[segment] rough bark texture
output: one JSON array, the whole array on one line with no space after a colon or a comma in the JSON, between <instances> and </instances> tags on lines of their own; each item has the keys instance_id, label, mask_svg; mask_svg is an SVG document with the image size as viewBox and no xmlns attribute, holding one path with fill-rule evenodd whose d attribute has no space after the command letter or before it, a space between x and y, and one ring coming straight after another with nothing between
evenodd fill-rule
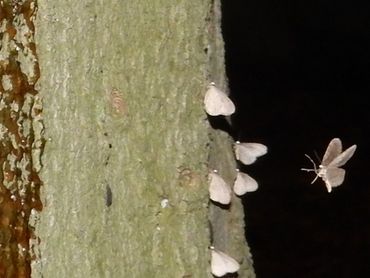
<instances>
[{"instance_id":1,"label":"rough bark texture","mask_svg":"<svg viewBox=\"0 0 370 278\"><path fill-rule=\"evenodd\" d=\"M36 57L34 38L34 28L35 4L33 0L23 1L0 1L0 168L0 277L29 277L31 256L29 243L32 236L32 228L28 223L35 210L40 210L42 206L39 196L39 191L41 184L38 174L41 167L40 156L43 148L41 111L42 107L40 98L35 88L35 84L39 77L39 69Z\"/></svg>"},{"instance_id":2,"label":"rough bark texture","mask_svg":"<svg viewBox=\"0 0 370 278\"><path fill-rule=\"evenodd\" d=\"M211 203L210 208L211 235L214 246L230 255L241 263L241 268L238 273L240 277L251 278L255 277L252 258L244 233L245 227L243 206L241 200L233 194L233 196L230 207L227 209L217 206ZM211 143L209 158L209 168L218 170L220 175L232 186L236 173L236 164L234 155L231 148L233 142L229 135L225 132L211 129L210 137ZM210 55L209 68L211 79L216 81L221 89L228 91L225 69L224 52L224 45L221 33L221 9L219 0L214 2L212 21L211 26L215 29L209 34L210 46Z\"/></svg>"},{"instance_id":3,"label":"rough bark texture","mask_svg":"<svg viewBox=\"0 0 370 278\"><path fill-rule=\"evenodd\" d=\"M225 87L225 79L222 41L219 29L219 3L201 0L73 1L50 1L39 1L36 28L36 40L41 72L38 88L43 98L46 145L42 159L43 167L41 177L44 183L42 194L44 208L37 223L36 233L41 243L34 246L37 257L32 267L34 277L211 277L209 247L212 233L215 246L243 262L239 277L253 277L249 251L245 244L243 224L243 210L239 199L235 198L229 211L209 204L207 176L208 168L217 168L231 182L234 175L234 161L228 134L211 130L202 106L204 93L210 79Z\"/></svg>"}]
</instances>

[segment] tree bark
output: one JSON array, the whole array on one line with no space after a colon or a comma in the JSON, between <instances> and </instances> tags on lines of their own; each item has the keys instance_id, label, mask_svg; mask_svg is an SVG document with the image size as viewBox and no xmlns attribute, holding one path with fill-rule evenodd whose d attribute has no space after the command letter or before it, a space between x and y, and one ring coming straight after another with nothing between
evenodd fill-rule
<instances>
[{"instance_id":1,"label":"tree bark","mask_svg":"<svg viewBox=\"0 0 370 278\"><path fill-rule=\"evenodd\" d=\"M210 169L218 169L231 185L235 174L235 162L231 147L231 139L227 133L211 128L203 108L203 97L209 82L214 81L224 90L227 86L224 65L223 43L220 30L220 1L202 0L71 1L39 0L35 25L36 47L40 69L40 77L36 85L38 95L42 97L45 146L42 157L41 179L43 183L41 189L42 211L30 217L30 223L36 227L34 234L38 240L31 241L35 258L32 262L32 277L211 277L209 248L211 244L243 263L238 277L254 277L251 258L244 234L244 214L240 199L233 197L231 208L225 210L209 202L207 174Z\"/></svg>"}]
</instances>

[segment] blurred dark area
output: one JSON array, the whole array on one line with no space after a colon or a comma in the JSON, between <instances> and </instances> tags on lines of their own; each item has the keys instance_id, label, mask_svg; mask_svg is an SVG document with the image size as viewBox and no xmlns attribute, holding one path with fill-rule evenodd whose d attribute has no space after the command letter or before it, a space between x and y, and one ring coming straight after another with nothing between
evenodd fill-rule
<instances>
[{"instance_id":1,"label":"blurred dark area","mask_svg":"<svg viewBox=\"0 0 370 278\"><path fill-rule=\"evenodd\" d=\"M222 0L223 15L222 26L226 52L226 65L231 96L237 107L237 112L232 118L234 139L247 142L258 142L268 145L269 151L267 155L258 159L255 164L242 168L259 182L259 190L243 197L246 216L246 236L252 252L257 278L295 277L370 277L370 145L369 140L370 118L370 2L324 1ZM333 137L340 137L345 149L357 143L356 153L344 167L346 174L344 183L329 195L321 178L311 185L315 174L301 171L301 167L312 168L311 162L304 156L305 152L314 158L314 150L321 159L328 144Z\"/></svg>"}]
</instances>

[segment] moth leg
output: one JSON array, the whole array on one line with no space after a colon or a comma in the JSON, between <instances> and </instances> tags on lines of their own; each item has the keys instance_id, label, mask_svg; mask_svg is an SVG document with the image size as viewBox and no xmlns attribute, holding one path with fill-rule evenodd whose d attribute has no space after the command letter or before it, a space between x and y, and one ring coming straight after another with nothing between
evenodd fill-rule
<instances>
[{"instance_id":1,"label":"moth leg","mask_svg":"<svg viewBox=\"0 0 370 278\"><path fill-rule=\"evenodd\" d=\"M316 181L319 176L317 174L316 177L312 180L311 184L312 184Z\"/></svg>"}]
</instances>

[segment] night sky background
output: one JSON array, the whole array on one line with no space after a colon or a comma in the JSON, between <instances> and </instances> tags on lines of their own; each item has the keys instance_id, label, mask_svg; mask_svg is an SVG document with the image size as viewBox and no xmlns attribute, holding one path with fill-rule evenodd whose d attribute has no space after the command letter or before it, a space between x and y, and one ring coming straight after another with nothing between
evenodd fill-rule
<instances>
[{"instance_id":1,"label":"night sky background","mask_svg":"<svg viewBox=\"0 0 370 278\"><path fill-rule=\"evenodd\" d=\"M222 0L223 18L222 24L226 53L226 66L231 96L237 107L237 113L232 116L233 126L232 136L235 140L263 143L269 147L269 153L252 165L241 168L259 182L259 190L253 193L247 193L243 199L246 215L246 232L253 256L257 278L295 277L370 277L370 99L370 2L345 1L255 0ZM315 159L314 150L322 158L328 143L334 137L340 137L345 149L357 143L357 151L345 166L346 174L344 183L329 194L321 178L311 185L314 174L301 171L301 167L312 168L312 163L304 156L305 152Z\"/></svg>"}]
</instances>

